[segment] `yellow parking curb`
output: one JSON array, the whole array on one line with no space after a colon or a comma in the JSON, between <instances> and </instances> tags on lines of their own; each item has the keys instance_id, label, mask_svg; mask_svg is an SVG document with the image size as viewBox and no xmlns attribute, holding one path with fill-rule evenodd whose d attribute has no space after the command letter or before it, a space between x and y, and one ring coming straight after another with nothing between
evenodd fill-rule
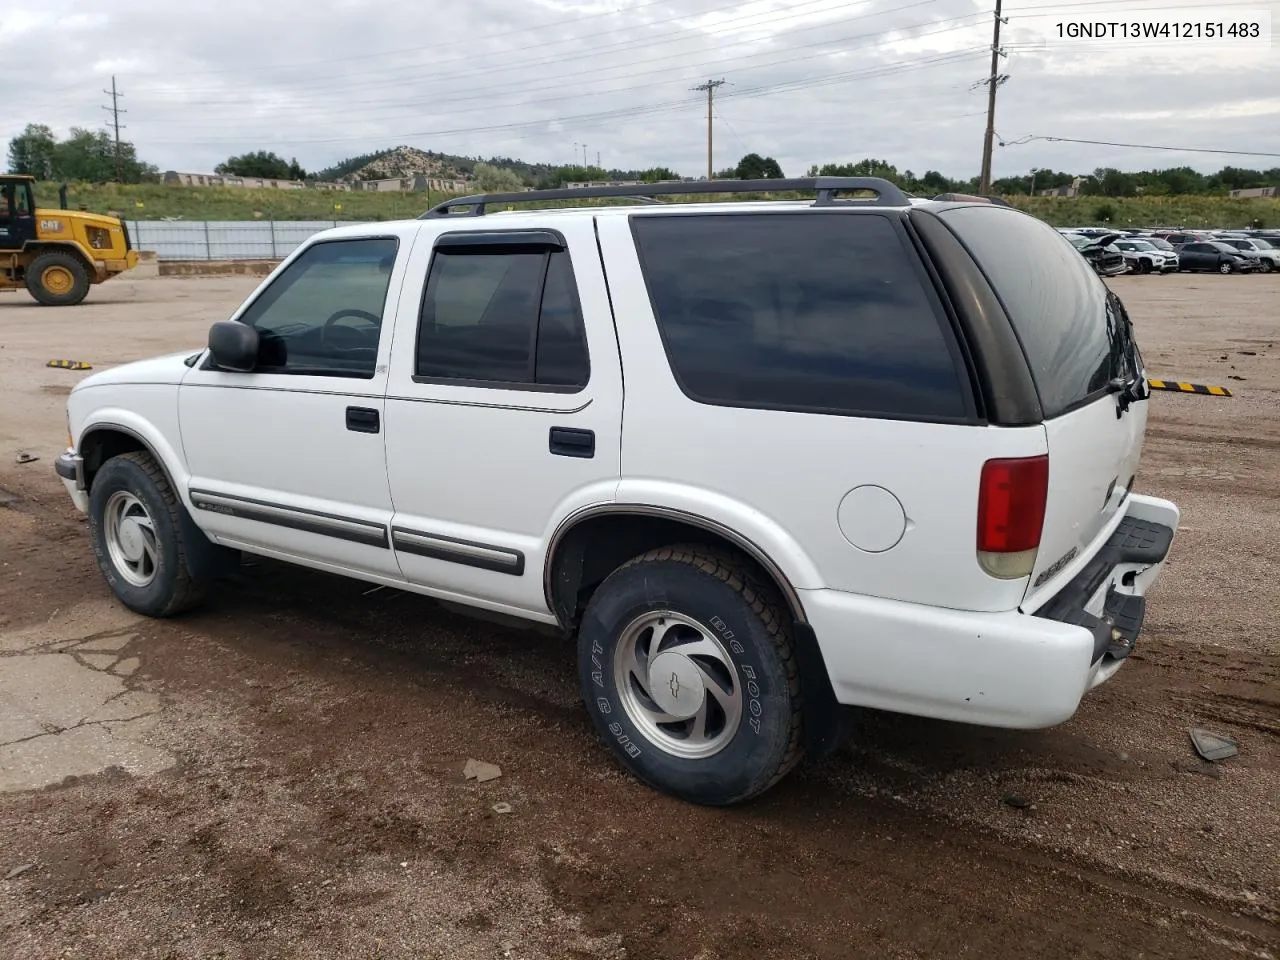
<instances>
[{"instance_id":1,"label":"yellow parking curb","mask_svg":"<svg viewBox=\"0 0 1280 960\"><path fill-rule=\"evenodd\" d=\"M1231 397L1233 393L1225 387L1154 379L1149 379L1148 384L1152 390L1162 390L1225 397Z\"/></svg>"},{"instance_id":2,"label":"yellow parking curb","mask_svg":"<svg viewBox=\"0 0 1280 960\"><path fill-rule=\"evenodd\" d=\"M76 370L87 370L92 369L92 365L84 361L58 360L49 360L47 366L53 368L60 368Z\"/></svg>"}]
</instances>

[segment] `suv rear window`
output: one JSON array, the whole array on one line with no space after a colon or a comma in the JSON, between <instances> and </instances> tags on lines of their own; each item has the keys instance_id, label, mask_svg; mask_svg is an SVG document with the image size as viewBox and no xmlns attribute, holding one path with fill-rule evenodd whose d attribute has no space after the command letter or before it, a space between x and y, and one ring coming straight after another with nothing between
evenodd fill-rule
<instances>
[{"instance_id":1,"label":"suv rear window","mask_svg":"<svg viewBox=\"0 0 1280 960\"><path fill-rule=\"evenodd\" d=\"M1007 312L1029 363L1046 419L1063 414L1106 388L1110 379L1111 359L1108 329L1107 288L1086 260L1057 231L1032 216L996 206L970 206L948 210L939 215L975 258Z\"/></svg>"},{"instance_id":2,"label":"suv rear window","mask_svg":"<svg viewBox=\"0 0 1280 960\"><path fill-rule=\"evenodd\" d=\"M674 375L685 393L696 401L724 405L913 419L964 419L972 414L950 330L919 263L906 247L893 223L884 216L853 213L635 215L632 224L650 297Z\"/></svg>"}]
</instances>

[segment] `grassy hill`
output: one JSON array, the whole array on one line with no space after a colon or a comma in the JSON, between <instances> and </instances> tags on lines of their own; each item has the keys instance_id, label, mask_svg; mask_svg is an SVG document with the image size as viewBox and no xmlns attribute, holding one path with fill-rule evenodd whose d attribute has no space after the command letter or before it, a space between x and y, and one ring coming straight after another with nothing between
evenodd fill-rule
<instances>
[{"instance_id":1,"label":"grassy hill","mask_svg":"<svg viewBox=\"0 0 1280 960\"><path fill-rule=\"evenodd\" d=\"M315 190L255 190L236 188L207 188L159 185L72 184L68 189L71 208L82 206L97 213L113 212L127 219L244 220L260 219L295 220L384 220L417 217L429 206L425 193L332 192ZM1113 225L1120 226L1244 227L1256 224L1280 228L1280 199L1236 200L1221 197L1183 196L1171 197L1115 198L1091 197L1077 199L1010 197L1009 202L1057 226ZM58 184L42 183L37 185L38 205L48 208L58 204ZM446 195L431 193L430 204L439 203Z\"/></svg>"},{"instance_id":2,"label":"grassy hill","mask_svg":"<svg viewBox=\"0 0 1280 960\"><path fill-rule=\"evenodd\" d=\"M179 218L186 220L387 220L416 217L427 209L428 196L424 193L260 189L199 187L153 184L129 185L106 184L70 184L68 190L69 206L73 209L85 208L94 213L110 213L127 219L148 220ZM41 182L36 186L38 206L49 208L58 206L58 184ZM430 204L438 203L448 195L431 192Z\"/></svg>"}]
</instances>

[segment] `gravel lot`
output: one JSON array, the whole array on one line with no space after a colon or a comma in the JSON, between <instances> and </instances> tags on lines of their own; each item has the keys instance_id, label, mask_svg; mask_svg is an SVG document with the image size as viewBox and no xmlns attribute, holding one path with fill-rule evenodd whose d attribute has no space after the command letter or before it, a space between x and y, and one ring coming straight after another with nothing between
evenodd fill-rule
<instances>
[{"instance_id":1,"label":"gravel lot","mask_svg":"<svg viewBox=\"0 0 1280 960\"><path fill-rule=\"evenodd\" d=\"M0 793L0 956L114 958L262 957L669 958L681 960L964 957L1280 957L1280 277L1182 276L1113 279L1134 317L1152 375L1229 386L1233 399L1157 393L1139 488L1178 501L1185 522L1132 661L1066 724L1048 731L1011 733L865 712L850 746L831 760L804 769L755 804L723 812L689 807L640 787L614 766L580 710L570 642L469 619L425 599L257 560L201 611L172 622L142 621L113 603L93 563L85 529L51 470L64 441L64 395L83 373L45 367L47 359L89 360L96 368L203 343L206 328L252 289L253 279L121 279L96 289L81 308L37 309L23 294L0 297L0 777L25 788ZM1215 765L1200 763L1187 738L1198 725L1238 738L1241 756ZM469 757L500 764L503 776L481 784L462 777ZM63 763L76 775L39 788L40 774ZM54 718L27 730L23 710Z\"/></svg>"}]
</instances>

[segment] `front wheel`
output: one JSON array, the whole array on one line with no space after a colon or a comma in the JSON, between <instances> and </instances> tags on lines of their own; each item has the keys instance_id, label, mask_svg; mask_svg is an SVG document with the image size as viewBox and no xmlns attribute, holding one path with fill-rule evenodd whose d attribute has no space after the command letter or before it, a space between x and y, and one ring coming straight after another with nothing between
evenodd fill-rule
<instances>
[{"instance_id":1,"label":"front wheel","mask_svg":"<svg viewBox=\"0 0 1280 960\"><path fill-rule=\"evenodd\" d=\"M1259 266L1261 273L1270 273L1275 269L1273 261L1269 259L1261 259Z\"/></svg>"},{"instance_id":2,"label":"front wheel","mask_svg":"<svg viewBox=\"0 0 1280 960\"><path fill-rule=\"evenodd\" d=\"M70 253L55 250L37 256L26 269L26 282L29 292L40 304L50 306L69 306L79 304L87 295L90 285L90 278L86 266L80 258Z\"/></svg>"},{"instance_id":3,"label":"front wheel","mask_svg":"<svg viewBox=\"0 0 1280 960\"><path fill-rule=\"evenodd\" d=\"M153 617L171 616L197 604L204 594L200 584L193 580L187 565L179 512L181 504L162 469L148 453L130 452L111 458L96 472L90 492L90 534L99 569L117 598L134 612Z\"/></svg>"},{"instance_id":4,"label":"front wheel","mask_svg":"<svg viewBox=\"0 0 1280 960\"><path fill-rule=\"evenodd\" d=\"M627 769L643 782L685 800L705 805L726 805L744 801L769 789L794 767L802 755L799 674L785 615L767 590L752 578L739 559L698 546L680 546L656 549L621 566L599 586L588 605L579 634L580 681L585 704L600 735Z\"/></svg>"},{"instance_id":5,"label":"front wheel","mask_svg":"<svg viewBox=\"0 0 1280 960\"><path fill-rule=\"evenodd\" d=\"M1233 267L1229 261L1223 261L1219 263L1218 271L1219 273L1225 275L1232 273Z\"/></svg>"}]
</instances>

